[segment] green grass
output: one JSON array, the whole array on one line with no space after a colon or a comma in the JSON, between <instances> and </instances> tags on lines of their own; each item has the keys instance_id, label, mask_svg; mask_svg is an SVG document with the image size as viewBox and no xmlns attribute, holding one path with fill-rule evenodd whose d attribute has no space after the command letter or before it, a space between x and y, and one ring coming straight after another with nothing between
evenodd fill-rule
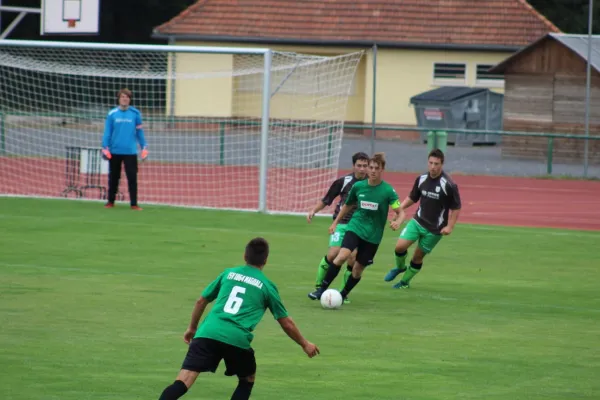
<instances>
[{"instance_id":1,"label":"green grass","mask_svg":"<svg viewBox=\"0 0 600 400\"><path fill-rule=\"evenodd\" d=\"M353 303L336 311L326 311L306 297L313 284L318 262L326 250L328 218L317 218L309 226L302 217L279 216L171 208L147 207L140 213L121 207L106 211L100 203L0 198L0 391L4 398L46 400L157 399L163 388L174 380L186 350L181 338L189 320L192 305L202 290L222 269L241 263L244 244L254 235L263 235L271 242L272 254L265 272L278 286L285 304L307 338L318 344L323 354L311 360L281 330L268 312L256 331L257 379L253 399L508 399L597 399L600 395L600 295L600 271L599 232L529 229L459 225L451 236L441 241L408 291L394 290L382 279L392 262L396 234L388 229L374 265L370 267L351 296ZM223 376L223 365L214 375L202 375L185 399L228 399L237 381Z\"/></svg>"}]
</instances>

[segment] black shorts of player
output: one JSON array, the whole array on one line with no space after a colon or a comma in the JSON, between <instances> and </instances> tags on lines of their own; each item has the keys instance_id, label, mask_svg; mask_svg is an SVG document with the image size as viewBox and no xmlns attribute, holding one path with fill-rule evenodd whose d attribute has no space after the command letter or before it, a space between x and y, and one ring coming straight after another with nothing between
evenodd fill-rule
<instances>
[{"instance_id":1,"label":"black shorts of player","mask_svg":"<svg viewBox=\"0 0 600 400\"><path fill-rule=\"evenodd\" d=\"M351 231L347 231L344 236L341 247L353 251L357 249L356 261L365 267L372 264L377 251L380 244L376 244L368 242L359 237L355 232Z\"/></svg>"},{"instance_id":2,"label":"black shorts of player","mask_svg":"<svg viewBox=\"0 0 600 400\"><path fill-rule=\"evenodd\" d=\"M191 341L186 356L182 365L182 369L198 372L215 372L219 365L221 360L224 360L226 368L225 375L230 376L236 375L240 378L244 378L255 374L256 370L256 363L253 348L245 349L228 344L209 338L196 338Z\"/></svg>"}]
</instances>

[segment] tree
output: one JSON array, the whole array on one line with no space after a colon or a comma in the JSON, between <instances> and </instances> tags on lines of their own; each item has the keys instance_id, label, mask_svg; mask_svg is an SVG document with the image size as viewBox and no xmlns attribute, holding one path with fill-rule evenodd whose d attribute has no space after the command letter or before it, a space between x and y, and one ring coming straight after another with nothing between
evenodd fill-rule
<instances>
[{"instance_id":1,"label":"tree","mask_svg":"<svg viewBox=\"0 0 600 400\"><path fill-rule=\"evenodd\" d=\"M588 31L588 16L589 0L529 0L529 3L565 33L578 34L586 34ZM593 33L600 34L600 0L595 0L593 15Z\"/></svg>"}]
</instances>

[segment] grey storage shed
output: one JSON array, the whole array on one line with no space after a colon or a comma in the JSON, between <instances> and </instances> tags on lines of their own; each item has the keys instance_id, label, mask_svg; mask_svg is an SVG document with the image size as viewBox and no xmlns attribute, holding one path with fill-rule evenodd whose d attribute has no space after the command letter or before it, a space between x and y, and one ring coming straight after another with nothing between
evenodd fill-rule
<instances>
[{"instance_id":1,"label":"grey storage shed","mask_svg":"<svg viewBox=\"0 0 600 400\"><path fill-rule=\"evenodd\" d=\"M486 88L479 88L448 86L444 86L414 96L409 100L415 109L418 126L435 130L454 129L491 130L501 131L503 126L503 107L504 95L492 91ZM448 133L447 143L457 145L490 144L498 144L501 140L501 135L483 134L464 134ZM424 144L427 139L427 132L421 132L421 140Z\"/></svg>"}]
</instances>

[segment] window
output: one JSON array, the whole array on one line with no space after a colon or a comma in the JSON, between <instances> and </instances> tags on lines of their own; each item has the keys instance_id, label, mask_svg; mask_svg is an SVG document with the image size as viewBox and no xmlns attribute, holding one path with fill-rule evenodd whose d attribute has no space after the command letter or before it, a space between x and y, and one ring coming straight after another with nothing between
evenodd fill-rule
<instances>
[{"instance_id":1,"label":"window","mask_svg":"<svg viewBox=\"0 0 600 400\"><path fill-rule=\"evenodd\" d=\"M466 64L462 63L434 63L434 81L441 81L445 83L457 83L464 84L466 79Z\"/></svg>"},{"instance_id":2,"label":"window","mask_svg":"<svg viewBox=\"0 0 600 400\"><path fill-rule=\"evenodd\" d=\"M483 86L504 86L504 77L502 74L489 72L489 70L495 65L479 64L478 63L476 73L476 84Z\"/></svg>"}]
</instances>

